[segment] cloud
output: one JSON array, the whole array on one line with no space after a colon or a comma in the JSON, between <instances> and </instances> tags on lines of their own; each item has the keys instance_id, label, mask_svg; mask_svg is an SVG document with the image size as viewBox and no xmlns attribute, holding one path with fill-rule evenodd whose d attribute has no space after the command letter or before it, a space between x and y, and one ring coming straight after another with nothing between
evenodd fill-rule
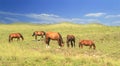
<instances>
[{"instance_id":1,"label":"cloud","mask_svg":"<svg viewBox=\"0 0 120 66\"><path fill-rule=\"evenodd\" d=\"M0 14L5 15L13 15L20 16L24 16L24 14L21 14L9 12L0 11Z\"/></svg>"},{"instance_id":2,"label":"cloud","mask_svg":"<svg viewBox=\"0 0 120 66\"><path fill-rule=\"evenodd\" d=\"M119 21L120 23L119 19L115 19L116 18L120 17L119 13L118 15L108 15L105 13L99 13L101 12L97 13L91 13L84 15L88 17L92 17L92 18L88 18L81 16L81 18L77 17L78 18L65 18L58 15L54 14L40 13L42 14L32 13L22 14L18 13L6 12L0 11L0 21L5 23L6 22L12 23L13 22L28 22L35 23L39 23L43 24L41 23L49 24L53 23L66 22L71 22L79 24L96 23L94 22L101 23L107 25L111 25L109 24L115 25L113 24L117 25L115 24L120 24ZM108 19L110 20L104 19L105 18L113 18L114 16L114 19L112 19ZM93 18L94 17L99 17L97 18ZM105 17L103 18L101 18L101 17Z\"/></svg>"},{"instance_id":3,"label":"cloud","mask_svg":"<svg viewBox=\"0 0 120 66\"><path fill-rule=\"evenodd\" d=\"M59 16L52 14L26 14L25 16L27 17L36 19L41 20L41 19L46 20L51 20L55 18L59 18Z\"/></svg>"},{"instance_id":4,"label":"cloud","mask_svg":"<svg viewBox=\"0 0 120 66\"><path fill-rule=\"evenodd\" d=\"M99 20L95 19L89 19L75 18L64 18L57 15L51 14L29 14L27 15L26 15L27 17L38 20L32 23L47 23L45 22L50 23L64 22L72 22L82 24L93 22L101 22Z\"/></svg>"},{"instance_id":5,"label":"cloud","mask_svg":"<svg viewBox=\"0 0 120 66\"><path fill-rule=\"evenodd\" d=\"M89 19L75 18L66 18L53 14L48 14L44 13L40 14L33 13L29 14L22 14L16 13L6 12L0 11L0 15L1 15L0 19L5 22L5 21L8 22L6 21L11 22L21 22L19 21L23 22L27 22L26 21L34 23L49 23L47 24L52 23L65 22L72 22L82 24L93 22L99 22L99 20L95 19ZM5 19L2 19L3 18Z\"/></svg>"},{"instance_id":6,"label":"cloud","mask_svg":"<svg viewBox=\"0 0 120 66\"><path fill-rule=\"evenodd\" d=\"M20 21L18 19L9 17L6 17L3 19L15 22Z\"/></svg>"},{"instance_id":7,"label":"cloud","mask_svg":"<svg viewBox=\"0 0 120 66\"><path fill-rule=\"evenodd\" d=\"M108 15L106 16L104 17L106 18L120 18L120 15Z\"/></svg>"},{"instance_id":8,"label":"cloud","mask_svg":"<svg viewBox=\"0 0 120 66\"><path fill-rule=\"evenodd\" d=\"M95 22L101 22L97 19L84 19L76 18L72 18L70 21L81 24L83 24Z\"/></svg>"},{"instance_id":9,"label":"cloud","mask_svg":"<svg viewBox=\"0 0 120 66\"><path fill-rule=\"evenodd\" d=\"M91 17L99 17L107 14L105 13L89 13L84 16Z\"/></svg>"}]
</instances>

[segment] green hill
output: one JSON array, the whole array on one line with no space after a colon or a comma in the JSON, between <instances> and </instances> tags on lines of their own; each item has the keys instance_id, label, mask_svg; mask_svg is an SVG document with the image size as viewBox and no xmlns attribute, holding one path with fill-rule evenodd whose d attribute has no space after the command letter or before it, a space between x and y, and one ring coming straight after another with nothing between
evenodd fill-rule
<instances>
[{"instance_id":1,"label":"green hill","mask_svg":"<svg viewBox=\"0 0 120 66\"><path fill-rule=\"evenodd\" d=\"M90 24L84 25L68 23L62 23L58 24L45 25L35 24L0 24L0 66L119 66L120 62L119 57L120 59L120 54L119 50L120 46L120 38L119 40L120 34L120 27L118 26L107 26L99 24ZM67 34L71 34L75 35L76 39L76 47L74 48L67 48L66 44L66 42L64 47L59 49L56 41L50 41L50 48L46 48L46 44L45 43L43 38L42 40L39 36L40 41L35 41L34 37L32 37L32 33L38 30L48 32L48 31L59 32L62 36L65 43L66 41L66 36ZM90 49L86 46L83 47L83 49L79 48L78 45L79 40L83 40L84 39L89 39L94 41L96 45L96 50ZM14 40L14 42L9 43L8 40L8 35L14 32L19 32L24 36L25 40L23 41L18 41L18 42Z\"/></svg>"}]
</instances>

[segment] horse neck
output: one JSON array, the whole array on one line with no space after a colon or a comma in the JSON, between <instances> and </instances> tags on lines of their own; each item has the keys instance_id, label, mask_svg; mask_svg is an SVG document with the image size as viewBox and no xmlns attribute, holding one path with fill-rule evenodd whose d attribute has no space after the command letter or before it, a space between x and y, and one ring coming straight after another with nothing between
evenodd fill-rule
<instances>
[{"instance_id":1,"label":"horse neck","mask_svg":"<svg viewBox=\"0 0 120 66\"><path fill-rule=\"evenodd\" d=\"M23 36L21 36L22 40L24 40Z\"/></svg>"},{"instance_id":2,"label":"horse neck","mask_svg":"<svg viewBox=\"0 0 120 66\"><path fill-rule=\"evenodd\" d=\"M20 33L20 37L22 38L23 41L24 39L24 38Z\"/></svg>"},{"instance_id":3,"label":"horse neck","mask_svg":"<svg viewBox=\"0 0 120 66\"><path fill-rule=\"evenodd\" d=\"M35 33L34 31L32 36L36 35L35 34Z\"/></svg>"},{"instance_id":4,"label":"horse neck","mask_svg":"<svg viewBox=\"0 0 120 66\"><path fill-rule=\"evenodd\" d=\"M61 43L64 43L63 40L62 36L59 34L60 38L61 39L59 39Z\"/></svg>"},{"instance_id":5,"label":"horse neck","mask_svg":"<svg viewBox=\"0 0 120 66\"><path fill-rule=\"evenodd\" d=\"M94 45L93 43L93 48L96 49L95 43Z\"/></svg>"},{"instance_id":6,"label":"horse neck","mask_svg":"<svg viewBox=\"0 0 120 66\"><path fill-rule=\"evenodd\" d=\"M42 32L44 36L46 34L43 30Z\"/></svg>"},{"instance_id":7,"label":"horse neck","mask_svg":"<svg viewBox=\"0 0 120 66\"><path fill-rule=\"evenodd\" d=\"M47 35L46 34L43 30L43 35Z\"/></svg>"}]
</instances>

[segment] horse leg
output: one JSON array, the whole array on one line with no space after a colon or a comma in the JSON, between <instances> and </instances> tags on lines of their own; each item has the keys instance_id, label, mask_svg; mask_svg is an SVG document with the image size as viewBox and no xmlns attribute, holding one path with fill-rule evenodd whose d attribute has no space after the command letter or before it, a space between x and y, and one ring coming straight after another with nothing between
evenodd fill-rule
<instances>
[{"instance_id":1,"label":"horse leg","mask_svg":"<svg viewBox=\"0 0 120 66\"><path fill-rule=\"evenodd\" d=\"M46 38L46 48L50 48L49 47L50 38Z\"/></svg>"},{"instance_id":2,"label":"horse leg","mask_svg":"<svg viewBox=\"0 0 120 66\"><path fill-rule=\"evenodd\" d=\"M79 47L80 49L81 45L79 42Z\"/></svg>"},{"instance_id":3,"label":"horse leg","mask_svg":"<svg viewBox=\"0 0 120 66\"><path fill-rule=\"evenodd\" d=\"M84 45L80 44L80 47L83 48L83 46Z\"/></svg>"},{"instance_id":4,"label":"horse leg","mask_svg":"<svg viewBox=\"0 0 120 66\"><path fill-rule=\"evenodd\" d=\"M80 42L79 44L79 48L83 48L83 46Z\"/></svg>"},{"instance_id":5,"label":"horse leg","mask_svg":"<svg viewBox=\"0 0 120 66\"><path fill-rule=\"evenodd\" d=\"M89 49L91 49L92 45L90 45Z\"/></svg>"},{"instance_id":6,"label":"horse leg","mask_svg":"<svg viewBox=\"0 0 120 66\"><path fill-rule=\"evenodd\" d=\"M41 35L41 41L43 41L43 36L45 35Z\"/></svg>"},{"instance_id":7,"label":"horse leg","mask_svg":"<svg viewBox=\"0 0 120 66\"><path fill-rule=\"evenodd\" d=\"M17 41L20 41L20 38L18 36Z\"/></svg>"},{"instance_id":8,"label":"horse leg","mask_svg":"<svg viewBox=\"0 0 120 66\"><path fill-rule=\"evenodd\" d=\"M11 37L9 37L9 42L11 42Z\"/></svg>"},{"instance_id":9,"label":"horse leg","mask_svg":"<svg viewBox=\"0 0 120 66\"><path fill-rule=\"evenodd\" d=\"M75 40L73 40L74 46L75 48Z\"/></svg>"},{"instance_id":10,"label":"horse leg","mask_svg":"<svg viewBox=\"0 0 120 66\"><path fill-rule=\"evenodd\" d=\"M35 40L37 40L37 35L35 35Z\"/></svg>"},{"instance_id":11,"label":"horse leg","mask_svg":"<svg viewBox=\"0 0 120 66\"><path fill-rule=\"evenodd\" d=\"M41 35L41 38L43 38L43 35Z\"/></svg>"},{"instance_id":12,"label":"horse leg","mask_svg":"<svg viewBox=\"0 0 120 66\"><path fill-rule=\"evenodd\" d=\"M83 45L81 43L81 48L83 48Z\"/></svg>"},{"instance_id":13,"label":"horse leg","mask_svg":"<svg viewBox=\"0 0 120 66\"><path fill-rule=\"evenodd\" d=\"M71 46L73 49L73 42L71 40Z\"/></svg>"},{"instance_id":14,"label":"horse leg","mask_svg":"<svg viewBox=\"0 0 120 66\"><path fill-rule=\"evenodd\" d=\"M12 43L13 41L13 36L11 39Z\"/></svg>"},{"instance_id":15,"label":"horse leg","mask_svg":"<svg viewBox=\"0 0 120 66\"><path fill-rule=\"evenodd\" d=\"M61 41L59 40L57 40L59 45L59 49L61 46Z\"/></svg>"}]
</instances>

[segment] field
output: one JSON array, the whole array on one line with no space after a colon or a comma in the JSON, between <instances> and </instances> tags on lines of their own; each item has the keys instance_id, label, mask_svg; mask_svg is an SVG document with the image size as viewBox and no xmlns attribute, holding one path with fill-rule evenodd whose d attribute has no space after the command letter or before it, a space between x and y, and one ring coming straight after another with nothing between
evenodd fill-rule
<instances>
[{"instance_id":1,"label":"field","mask_svg":"<svg viewBox=\"0 0 120 66\"><path fill-rule=\"evenodd\" d=\"M120 27L118 26L107 26L99 24L88 24L84 25L68 23L61 23L59 24L53 24L49 25L39 24L0 24L0 66L119 66L120 62ZM66 36L67 34L71 34L75 35L76 39L76 47L74 48L67 48L66 43L65 44L65 46L61 48L57 48L59 47L56 41L51 41L50 44L50 48L46 48L46 45L44 41L45 40L40 37L39 36L40 41L35 41L34 37L32 37L32 33L38 30L42 30L46 32L49 31L56 32L58 32L62 35L64 42L66 42ZM89 39L94 41L96 45L96 50L90 49L86 46L83 47L83 49L79 48L78 45L79 40L83 40L81 39ZM16 41L9 43L8 40L8 35L14 32L19 32L24 36L25 40L23 41Z\"/></svg>"}]
</instances>

